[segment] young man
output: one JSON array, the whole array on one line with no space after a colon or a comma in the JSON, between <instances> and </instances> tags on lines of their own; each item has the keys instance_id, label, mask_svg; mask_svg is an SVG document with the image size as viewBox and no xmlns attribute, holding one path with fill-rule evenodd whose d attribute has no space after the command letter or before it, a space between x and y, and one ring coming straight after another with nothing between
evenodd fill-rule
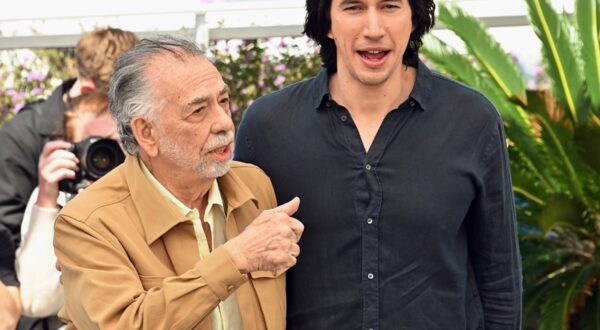
<instances>
[{"instance_id":1,"label":"young man","mask_svg":"<svg viewBox=\"0 0 600 330\"><path fill-rule=\"evenodd\" d=\"M66 304L60 314L68 323L68 328L89 329L285 329L285 270L295 264L300 251L297 243L303 231L303 225L291 216L299 206L298 198L278 207L269 178L257 166L230 161L234 135L227 87L218 71L193 44L180 39L167 38L154 40L143 40L118 60L109 94L110 109L117 122L120 139L129 155L123 164L94 183L62 209L56 221L54 244L62 269Z\"/></svg>"},{"instance_id":2,"label":"young man","mask_svg":"<svg viewBox=\"0 0 600 330\"><path fill-rule=\"evenodd\" d=\"M88 90L106 91L116 58L135 44L138 40L134 33L112 28L105 28L86 33L79 40L75 50L78 78L66 81L57 88L48 99L43 102L26 106L15 117L0 128L0 140L2 144L0 151L0 281L6 285L11 292L18 292L18 280L14 272L15 252L19 244L21 223L29 197L38 182L38 160L46 141L64 137L65 112L69 109L69 100ZM20 313L19 308L4 308L0 303L0 328L13 328ZM25 325L21 324L20 328L44 327L44 324ZM7 299L0 290L0 301Z\"/></svg>"},{"instance_id":3,"label":"young man","mask_svg":"<svg viewBox=\"0 0 600 330\"><path fill-rule=\"evenodd\" d=\"M520 323L522 289L513 197L502 121L491 103L480 93L432 72L417 58L422 36L433 26L435 4L429 0L307 0L306 34L319 44L324 70L317 76L257 100L245 113L237 138L235 158L258 165L271 177L279 202L294 196L302 197L302 206L296 214L307 228L301 244L303 256L287 276L288 329L517 329Z\"/></svg>"}]
</instances>

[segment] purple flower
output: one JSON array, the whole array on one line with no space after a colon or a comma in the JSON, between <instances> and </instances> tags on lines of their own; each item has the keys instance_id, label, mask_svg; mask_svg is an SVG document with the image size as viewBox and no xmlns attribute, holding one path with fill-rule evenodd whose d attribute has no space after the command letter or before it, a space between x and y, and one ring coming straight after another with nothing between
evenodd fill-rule
<instances>
[{"instance_id":1,"label":"purple flower","mask_svg":"<svg viewBox=\"0 0 600 330\"><path fill-rule=\"evenodd\" d=\"M288 67L284 64L279 64L275 66L275 70L278 71L282 71L286 69Z\"/></svg>"},{"instance_id":2,"label":"purple flower","mask_svg":"<svg viewBox=\"0 0 600 330\"><path fill-rule=\"evenodd\" d=\"M230 109L232 113L234 113L238 111L239 110L239 106L235 103L233 103L232 105L231 103Z\"/></svg>"},{"instance_id":3,"label":"purple flower","mask_svg":"<svg viewBox=\"0 0 600 330\"><path fill-rule=\"evenodd\" d=\"M43 93L43 89L39 87L35 87L34 89L33 87L32 94L35 95L41 95Z\"/></svg>"},{"instance_id":4,"label":"purple flower","mask_svg":"<svg viewBox=\"0 0 600 330\"><path fill-rule=\"evenodd\" d=\"M279 74L274 82L274 83L277 87L281 87L286 80L286 78L284 76L280 75Z\"/></svg>"},{"instance_id":5,"label":"purple flower","mask_svg":"<svg viewBox=\"0 0 600 330\"><path fill-rule=\"evenodd\" d=\"M13 96L17 95L17 91L13 89L9 89L5 91L5 95L9 96Z\"/></svg>"},{"instance_id":6,"label":"purple flower","mask_svg":"<svg viewBox=\"0 0 600 330\"><path fill-rule=\"evenodd\" d=\"M536 76L540 76L544 71L543 67L539 66L535 66L532 70L533 75Z\"/></svg>"},{"instance_id":7,"label":"purple flower","mask_svg":"<svg viewBox=\"0 0 600 330\"><path fill-rule=\"evenodd\" d=\"M28 81L38 81L42 82L43 81L45 77L42 73L38 72L29 72L27 78Z\"/></svg>"},{"instance_id":8,"label":"purple flower","mask_svg":"<svg viewBox=\"0 0 600 330\"><path fill-rule=\"evenodd\" d=\"M269 58L266 56L261 56L261 61L262 63L266 63L269 62Z\"/></svg>"},{"instance_id":9,"label":"purple flower","mask_svg":"<svg viewBox=\"0 0 600 330\"><path fill-rule=\"evenodd\" d=\"M15 105L15 111L18 112L23 108L25 104L23 103L19 103Z\"/></svg>"},{"instance_id":10,"label":"purple flower","mask_svg":"<svg viewBox=\"0 0 600 330\"><path fill-rule=\"evenodd\" d=\"M265 83L264 85L264 81L265 80L262 79L258 80L258 82L259 87L262 87L260 88L264 87Z\"/></svg>"},{"instance_id":11,"label":"purple flower","mask_svg":"<svg viewBox=\"0 0 600 330\"><path fill-rule=\"evenodd\" d=\"M537 84L535 80L531 79L529 79L527 85L528 85L528 89L533 90L537 89Z\"/></svg>"}]
</instances>

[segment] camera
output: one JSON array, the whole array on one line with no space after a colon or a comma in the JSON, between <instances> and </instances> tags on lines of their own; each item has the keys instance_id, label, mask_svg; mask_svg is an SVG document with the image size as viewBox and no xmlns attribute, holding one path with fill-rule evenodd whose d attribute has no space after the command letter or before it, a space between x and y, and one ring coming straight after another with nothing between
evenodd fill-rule
<instances>
[{"instance_id":1,"label":"camera","mask_svg":"<svg viewBox=\"0 0 600 330\"><path fill-rule=\"evenodd\" d=\"M76 194L82 189L87 187L92 182L97 180L123 162L125 157L117 141L110 139L97 136L92 136L78 143L74 143L68 150L75 154L79 161L79 168L74 179L66 179L59 182L59 190L72 194Z\"/></svg>"}]
</instances>

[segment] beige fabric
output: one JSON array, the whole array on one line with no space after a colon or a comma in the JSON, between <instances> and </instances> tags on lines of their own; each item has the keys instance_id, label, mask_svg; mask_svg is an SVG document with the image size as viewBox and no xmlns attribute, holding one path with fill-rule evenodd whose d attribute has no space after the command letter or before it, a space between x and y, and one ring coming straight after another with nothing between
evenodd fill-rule
<instances>
[{"instance_id":1,"label":"beige fabric","mask_svg":"<svg viewBox=\"0 0 600 330\"><path fill-rule=\"evenodd\" d=\"M86 189L62 209L56 221L54 243L56 254L63 268L65 304L59 315L68 322L68 328L91 329L192 329L212 330L209 314L222 301L234 292L239 305L244 329L285 329L285 278L283 273L255 272L243 277L234 266L228 253L221 245L201 260L193 224L170 203L164 199L143 173L136 157L127 157L126 162ZM233 162L231 170L217 181L224 200L226 238L231 239L245 229L262 211L277 206L270 181L262 171L253 165Z\"/></svg>"},{"instance_id":2,"label":"beige fabric","mask_svg":"<svg viewBox=\"0 0 600 330\"><path fill-rule=\"evenodd\" d=\"M143 161L140 160L142 170L148 179L161 195L176 207L188 220L192 221L197 240L198 248L201 259L207 257L210 251L226 242L225 219L224 203L220 193L217 180L214 180L207 197L207 204L203 220L209 224L211 229L213 246L209 247L207 235L204 230L198 209L191 209L178 199L161 184L152 174L145 165ZM211 312L212 330L243 330L242 322L237 300L235 295L231 295L221 303Z\"/></svg>"}]
</instances>

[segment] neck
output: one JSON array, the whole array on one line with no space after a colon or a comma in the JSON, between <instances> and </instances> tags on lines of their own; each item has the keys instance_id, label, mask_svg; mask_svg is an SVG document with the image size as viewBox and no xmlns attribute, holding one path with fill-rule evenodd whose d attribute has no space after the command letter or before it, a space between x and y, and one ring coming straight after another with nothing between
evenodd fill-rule
<instances>
[{"instance_id":1,"label":"neck","mask_svg":"<svg viewBox=\"0 0 600 330\"><path fill-rule=\"evenodd\" d=\"M148 157L140 152L140 157L152 175L172 194L180 201L188 207L192 209L197 208L202 215L207 203L208 193L215 179L203 179L194 174L182 169L174 169L173 164L162 164L156 159Z\"/></svg>"},{"instance_id":2,"label":"neck","mask_svg":"<svg viewBox=\"0 0 600 330\"><path fill-rule=\"evenodd\" d=\"M334 100L348 109L352 115L361 115L365 116L386 114L390 111L396 108L408 98L414 85L416 78L416 69L411 67L407 67L403 65L401 69L395 71L393 75L380 84L373 85L369 85L362 83L351 76L348 71L340 71L330 77L329 82L329 89Z\"/></svg>"}]
</instances>

